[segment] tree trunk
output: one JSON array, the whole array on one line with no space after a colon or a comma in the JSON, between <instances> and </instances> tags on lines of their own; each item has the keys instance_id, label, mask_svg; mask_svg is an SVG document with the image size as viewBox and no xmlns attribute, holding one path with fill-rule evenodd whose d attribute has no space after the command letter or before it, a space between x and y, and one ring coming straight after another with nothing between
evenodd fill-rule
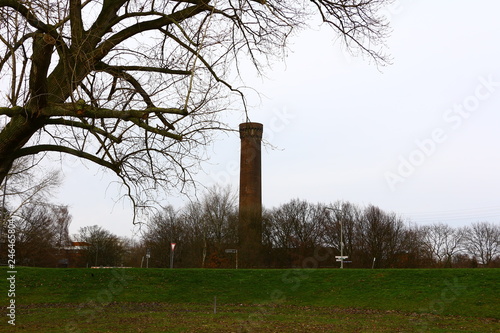
<instances>
[{"instance_id":1,"label":"tree trunk","mask_svg":"<svg viewBox=\"0 0 500 333\"><path fill-rule=\"evenodd\" d=\"M43 127L45 118L38 115L40 110L47 106L48 96L47 73L49 68L55 40L49 35L45 34L37 34L33 39L33 45L32 64L30 72L29 84L30 98L26 108L26 114L15 115L0 133L0 185L8 174L11 167L14 161L17 157L17 153L39 129Z\"/></svg>"},{"instance_id":2,"label":"tree trunk","mask_svg":"<svg viewBox=\"0 0 500 333\"><path fill-rule=\"evenodd\" d=\"M40 118L30 119L20 115L12 117L10 121L0 133L0 184L2 184L6 176L7 176L14 161L18 157L17 154L18 150L21 149L38 130L43 127L43 119Z\"/></svg>"}]
</instances>

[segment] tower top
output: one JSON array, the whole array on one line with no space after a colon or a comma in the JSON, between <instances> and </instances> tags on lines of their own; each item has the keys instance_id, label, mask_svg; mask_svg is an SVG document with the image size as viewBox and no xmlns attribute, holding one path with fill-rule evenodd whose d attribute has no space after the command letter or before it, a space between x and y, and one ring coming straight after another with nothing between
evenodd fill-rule
<instances>
[{"instance_id":1,"label":"tower top","mask_svg":"<svg viewBox=\"0 0 500 333\"><path fill-rule=\"evenodd\" d=\"M254 137L260 139L262 138L263 128L263 124L254 122L248 122L244 123L241 123L239 126L240 137L241 139L247 137Z\"/></svg>"}]
</instances>

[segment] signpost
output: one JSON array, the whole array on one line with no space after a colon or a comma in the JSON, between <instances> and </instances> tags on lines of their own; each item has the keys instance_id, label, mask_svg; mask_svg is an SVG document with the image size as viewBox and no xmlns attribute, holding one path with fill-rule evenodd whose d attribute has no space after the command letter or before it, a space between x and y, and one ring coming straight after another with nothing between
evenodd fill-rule
<instances>
[{"instance_id":1,"label":"signpost","mask_svg":"<svg viewBox=\"0 0 500 333\"><path fill-rule=\"evenodd\" d=\"M150 255L150 250L148 247L146 254L146 268L148 268L148 266Z\"/></svg>"},{"instance_id":2,"label":"signpost","mask_svg":"<svg viewBox=\"0 0 500 333\"><path fill-rule=\"evenodd\" d=\"M345 259L348 259L348 256L344 256L340 255L342 256L335 256L336 260L337 261L341 262L341 267L339 268L343 268L343 265L345 261L346 263Z\"/></svg>"},{"instance_id":3,"label":"signpost","mask_svg":"<svg viewBox=\"0 0 500 333\"><path fill-rule=\"evenodd\" d=\"M236 256L236 267L235 267L237 270L238 266L238 250L236 249L226 249L225 251L226 253L235 254Z\"/></svg>"},{"instance_id":4,"label":"signpost","mask_svg":"<svg viewBox=\"0 0 500 333\"><path fill-rule=\"evenodd\" d=\"M175 249L176 243L171 243L170 261L170 268L173 268L174 253Z\"/></svg>"}]
</instances>

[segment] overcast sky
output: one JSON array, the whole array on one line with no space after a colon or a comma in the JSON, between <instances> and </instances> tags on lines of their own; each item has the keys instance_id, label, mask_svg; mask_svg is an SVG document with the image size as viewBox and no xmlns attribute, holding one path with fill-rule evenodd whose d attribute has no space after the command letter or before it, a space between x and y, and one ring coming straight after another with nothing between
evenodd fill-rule
<instances>
[{"instance_id":1,"label":"overcast sky","mask_svg":"<svg viewBox=\"0 0 500 333\"><path fill-rule=\"evenodd\" d=\"M493 0L460 1L398 0L385 12L390 19L393 32L387 42L393 65L379 68L365 59L350 57L327 26L304 31L294 38L285 64L277 61L266 80L258 79L245 81L264 95L260 101L254 94L249 96L251 104L250 119L264 124L264 135L269 144L263 150L263 201L266 208L275 207L295 198L326 203L343 200L362 206L373 204L386 211L392 211L419 225L442 221L452 226L462 226L478 221L500 222L500 22L500 2ZM108 186L109 180L90 165L87 170L78 162L64 162L65 184L54 201L69 205L73 218L71 233L76 233L79 227L97 224L121 236L132 235L131 212L127 202L114 203L116 186ZM229 185L238 190L239 138L236 134L221 136L209 150L210 160L196 179L208 187L215 184ZM187 202L186 198L172 196L170 202L178 208ZM243 118L229 119L235 129Z\"/></svg>"}]
</instances>

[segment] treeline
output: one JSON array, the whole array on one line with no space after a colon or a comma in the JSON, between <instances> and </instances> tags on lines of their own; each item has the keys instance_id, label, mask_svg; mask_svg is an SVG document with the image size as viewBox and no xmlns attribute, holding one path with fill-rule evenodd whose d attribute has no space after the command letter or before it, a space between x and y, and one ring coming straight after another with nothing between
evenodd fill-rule
<instances>
[{"instance_id":1,"label":"treeline","mask_svg":"<svg viewBox=\"0 0 500 333\"><path fill-rule=\"evenodd\" d=\"M340 266L333 258L342 254L349 257L343 267L364 268L419 268L442 267L500 267L500 226L486 222L473 223L470 227L454 228L442 223L420 226L410 223L394 213L388 213L373 205L361 207L348 202L336 202L332 204L313 204L296 199L266 212L265 218L266 242L273 256L271 262L275 266L300 266L304 258L310 257L321 248L330 250L332 254L318 265L323 266Z\"/></svg>"},{"instance_id":2,"label":"treeline","mask_svg":"<svg viewBox=\"0 0 500 333\"><path fill-rule=\"evenodd\" d=\"M487 222L478 222L466 227L455 228L443 223L420 226L410 223L394 213L384 211L373 205L363 207L347 202L338 201L331 204L312 203L297 198L275 208L263 210L263 267L305 267L314 257L314 265L320 267L340 267L335 257L341 254L348 257L343 267L360 268L493 267L500 267L500 225ZM79 253L77 266L170 267L171 243L176 243L174 255L174 267L232 268L236 266L236 254L226 250L237 249L238 234L237 196L228 188L212 188L198 201L191 202L181 209L167 207L153 216L137 240L121 238L98 226L91 226L80 229L79 233L70 237L67 231L71 219L66 207L26 207L13 222L16 226L18 252L16 258L19 265L55 267L64 262L70 240L89 244Z\"/></svg>"},{"instance_id":3,"label":"treeline","mask_svg":"<svg viewBox=\"0 0 500 333\"><path fill-rule=\"evenodd\" d=\"M7 263L7 258L14 259L17 265L44 267L56 267L58 260L58 255L59 249L67 245L70 240L68 230L71 218L67 207L45 204L32 204L30 203L21 208L15 215L7 215L5 208L2 215L7 217L3 219L2 227L0 230L0 263L4 265ZM8 235L15 234L15 253L8 254ZM14 226L14 232L12 232L12 226Z\"/></svg>"}]
</instances>

